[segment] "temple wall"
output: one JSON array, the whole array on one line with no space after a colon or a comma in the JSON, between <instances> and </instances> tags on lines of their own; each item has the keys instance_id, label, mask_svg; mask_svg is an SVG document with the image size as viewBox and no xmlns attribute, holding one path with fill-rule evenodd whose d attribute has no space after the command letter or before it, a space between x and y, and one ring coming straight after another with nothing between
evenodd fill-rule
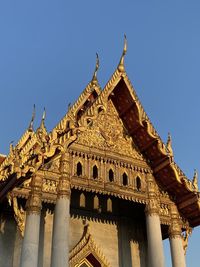
<instances>
[{"instance_id":1,"label":"temple wall","mask_svg":"<svg viewBox=\"0 0 200 267\"><path fill-rule=\"evenodd\" d=\"M72 250L82 238L84 233L84 227L87 223L89 226L88 230L98 248L102 253L110 264L111 267L132 267L146 267L146 254L147 252L145 226L142 222L139 222L123 217L119 219L114 218L92 217L90 212L84 214L77 211L75 215L71 215L69 233L69 249ZM6 219L1 219L0 230L0 267L19 267L20 262L22 239L21 235L17 227L13 217L6 217ZM51 248L53 224L53 216L52 212L46 212L42 211L41 214L40 235L39 256L38 267L49 267L51 260Z\"/></svg>"},{"instance_id":2,"label":"temple wall","mask_svg":"<svg viewBox=\"0 0 200 267\"><path fill-rule=\"evenodd\" d=\"M86 222L89 224L89 232L91 235L97 246L111 265L112 266L119 266L118 244L118 234L117 225L113 223L98 221L93 220L91 219L91 220ZM71 217L70 224L70 250L78 243L83 235L84 227L82 219L72 218Z\"/></svg>"},{"instance_id":3,"label":"temple wall","mask_svg":"<svg viewBox=\"0 0 200 267\"><path fill-rule=\"evenodd\" d=\"M18 267L19 265L20 258L21 252L21 247L22 241L21 236L18 229L17 228L14 218L13 218L9 216L1 216L0 221L0 267Z\"/></svg>"},{"instance_id":4,"label":"temple wall","mask_svg":"<svg viewBox=\"0 0 200 267\"><path fill-rule=\"evenodd\" d=\"M93 239L108 261L111 266L120 267L134 266L135 267L145 267L147 263L147 249L145 233L143 226L143 224L137 223L126 218L123 218L114 222L110 222L109 220L96 220L91 218L86 221L89 225L89 231ZM84 229L83 219L75 217L70 219L70 250L73 249L80 240L83 235Z\"/></svg>"}]
</instances>

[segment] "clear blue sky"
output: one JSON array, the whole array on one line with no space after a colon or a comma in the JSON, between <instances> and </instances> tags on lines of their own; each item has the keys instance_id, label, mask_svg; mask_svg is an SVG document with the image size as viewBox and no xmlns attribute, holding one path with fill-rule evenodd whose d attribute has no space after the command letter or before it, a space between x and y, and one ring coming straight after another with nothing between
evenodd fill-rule
<instances>
[{"instance_id":1,"label":"clear blue sky","mask_svg":"<svg viewBox=\"0 0 200 267\"><path fill-rule=\"evenodd\" d=\"M190 179L193 175L194 168L200 169L200 119L200 14L200 1L185 1L181 0L155 1L129 0L85 1L21 0L16 1L8 0L1 0L0 5L0 146L0 153L7 154L10 141L14 140L16 142L28 125L31 117L32 107L35 102L37 111L36 123L38 124L41 118L44 105L47 111L47 117L46 122L48 130L52 129L66 112L68 103L74 101L90 80L94 69L95 61L95 52L99 53L100 58L99 81L102 87L105 85L118 63L123 48L123 34L127 33L128 43L128 52L126 58L126 70L146 111L162 139L166 141L168 132L172 134L174 152L176 161ZM200 230L196 229L191 237L187 257L188 267L199 267L199 257ZM167 254L167 267L171 266L168 252Z\"/></svg>"}]
</instances>

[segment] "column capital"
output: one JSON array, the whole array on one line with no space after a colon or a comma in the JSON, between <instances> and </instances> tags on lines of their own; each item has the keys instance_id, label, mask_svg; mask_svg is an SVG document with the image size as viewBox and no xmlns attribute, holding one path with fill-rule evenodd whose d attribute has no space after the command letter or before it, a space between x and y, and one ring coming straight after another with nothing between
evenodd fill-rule
<instances>
[{"instance_id":1,"label":"column capital","mask_svg":"<svg viewBox=\"0 0 200 267\"><path fill-rule=\"evenodd\" d=\"M70 166L69 157L69 153L66 152L62 154L60 160L60 167L59 165L60 174L61 176L60 175L57 191L57 197L60 198L69 198L70 196L71 191L70 186Z\"/></svg>"},{"instance_id":2,"label":"column capital","mask_svg":"<svg viewBox=\"0 0 200 267\"><path fill-rule=\"evenodd\" d=\"M172 221L172 222L169 228L169 234L170 238L181 238L181 234L182 230L181 232L181 227L178 221L176 220Z\"/></svg>"},{"instance_id":3,"label":"column capital","mask_svg":"<svg viewBox=\"0 0 200 267\"><path fill-rule=\"evenodd\" d=\"M171 224L169 228L169 234L170 238L175 238L180 237L181 239L181 227L179 217L179 213L177 207L174 202L174 204L172 204L170 208L171 218Z\"/></svg>"},{"instance_id":4,"label":"column capital","mask_svg":"<svg viewBox=\"0 0 200 267\"><path fill-rule=\"evenodd\" d=\"M145 211L146 215L151 215L149 216L154 215L159 215L159 204L157 199L155 198L151 198L150 200L149 198L147 205L146 203Z\"/></svg>"},{"instance_id":5,"label":"column capital","mask_svg":"<svg viewBox=\"0 0 200 267\"><path fill-rule=\"evenodd\" d=\"M41 210L42 204L42 199L41 201L42 195L42 185L43 177L40 175L34 174L31 180L30 187L31 185L31 191L30 191L26 206L27 209L26 209L29 214L32 213L34 213L39 214Z\"/></svg>"}]
</instances>

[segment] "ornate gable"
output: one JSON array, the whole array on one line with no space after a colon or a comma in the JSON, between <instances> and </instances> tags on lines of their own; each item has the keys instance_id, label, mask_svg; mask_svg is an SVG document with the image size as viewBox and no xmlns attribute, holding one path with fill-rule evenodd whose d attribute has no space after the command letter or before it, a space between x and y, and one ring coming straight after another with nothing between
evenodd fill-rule
<instances>
[{"instance_id":1,"label":"ornate gable","mask_svg":"<svg viewBox=\"0 0 200 267\"><path fill-rule=\"evenodd\" d=\"M88 126L85 131L81 132L78 137L75 143L77 143L90 148L96 148L100 150L105 152L107 151L130 157L135 159L144 160L144 158L134 143L132 139L128 134L111 100L108 100L104 107L100 109L98 114L95 119L91 120L88 117Z\"/></svg>"}]
</instances>

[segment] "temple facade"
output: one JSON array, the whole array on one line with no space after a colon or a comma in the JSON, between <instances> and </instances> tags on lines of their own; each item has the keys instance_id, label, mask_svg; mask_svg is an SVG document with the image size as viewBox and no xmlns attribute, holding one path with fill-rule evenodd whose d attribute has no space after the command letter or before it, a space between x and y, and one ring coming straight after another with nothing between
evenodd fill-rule
<instances>
[{"instance_id":1,"label":"temple facade","mask_svg":"<svg viewBox=\"0 0 200 267\"><path fill-rule=\"evenodd\" d=\"M104 89L101 89L97 79L97 72L99 65L98 56L94 74L91 81L74 104L68 108L68 112L51 132L47 132L45 125L45 111L42 118L40 126L34 131L34 112L29 126L15 146L11 144L8 156L0 155L0 267L138 267L165 267L165 262L162 243L164 239L169 239L171 251L172 267L186 267L185 256L189 236L193 228L200 224L200 194L198 190L197 172L190 181L174 161L170 134L166 144L162 141L144 110L126 73L124 65L124 59L126 52L126 40L119 64Z\"/></svg>"}]
</instances>

